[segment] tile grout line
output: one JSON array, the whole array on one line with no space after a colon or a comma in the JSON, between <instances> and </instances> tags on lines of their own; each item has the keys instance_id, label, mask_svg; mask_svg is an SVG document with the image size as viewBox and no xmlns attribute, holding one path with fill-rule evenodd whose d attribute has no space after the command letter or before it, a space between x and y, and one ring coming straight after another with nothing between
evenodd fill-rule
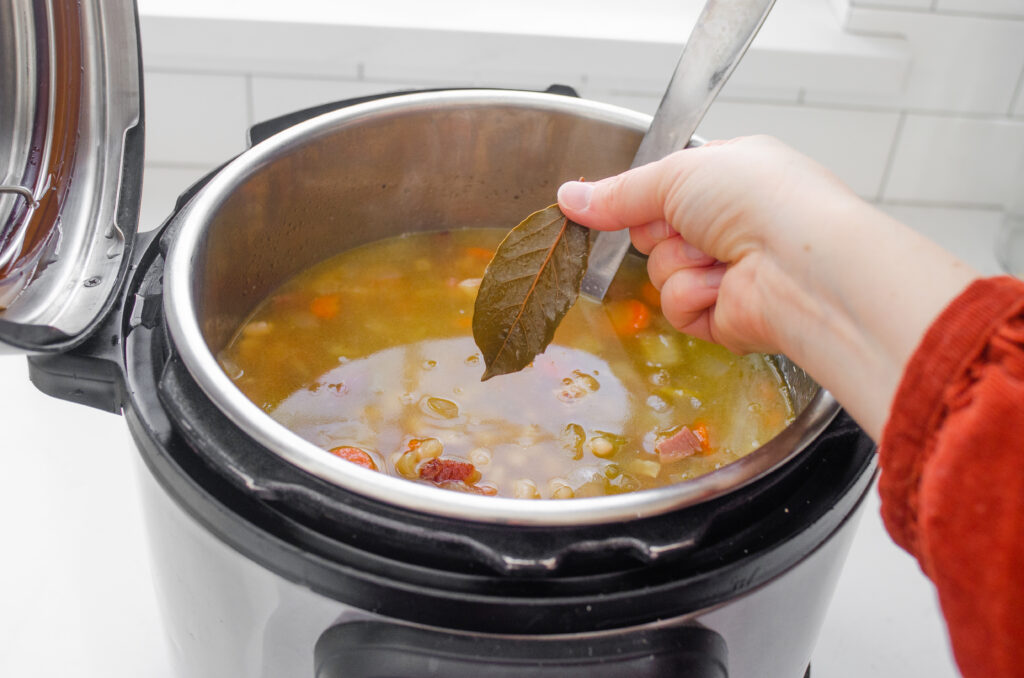
<instances>
[{"instance_id":1,"label":"tile grout line","mask_svg":"<svg viewBox=\"0 0 1024 678\"><path fill-rule=\"evenodd\" d=\"M420 86L425 88L454 86L452 82L441 77L433 78L401 78L385 76L367 79L363 76L364 64L359 64L360 68L356 74L329 76L292 71L281 72L275 71L235 71L192 69L180 69L161 67L146 68L144 72L155 75L241 78L281 80L292 81L311 81L330 84L354 84L377 83L402 87L411 86Z\"/></svg>"},{"instance_id":2,"label":"tile grout line","mask_svg":"<svg viewBox=\"0 0 1024 678\"><path fill-rule=\"evenodd\" d=\"M1023 89L1024 91L1024 66L1022 66L1014 91L1009 103L1006 114L1012 119L1014 117L1014 107L1018 100L1024 97Z\"/></svg>"},{"instance_id":3,"label":"tile grout line","mask_svg":"<svg viewBox=\"0 0 1024 678\"><path fill-rule=\"evenodd\" d=\"M963 10L936 10L935 14L942 16L999 21L1003 21L1024 22L1024 16L1005 13L990 13L974 12Z\"/></svg>"},{"instance_id":4,"label":"tile grout line","mask_svg":"<svg viewBox=\"0 0 1024 678\"><path fill-rule=\"evenodd\" d=\"M938 0L932 0L931 6L927 8L923 7L904 7L881 4L867 3L854 5L851 9L861 9L873 11L926 15L935 14L941 16L982 19L1018 21L1024 21L1024 16L1010 13L991 12L989 13L976 11L940 9L938 5Z\"/></svg>"},{"instance_id":5,"label":"tile grout line","mask_svg":"<svg viewBox=\"0 0 1024 678\"><path fill-rule=\"evenodd\" d=\"M907 13L912 14L927 14L932 11L930 8L906 6L897 6L884 4L879 4L871 2L858 2L850 6L854 10L863 10Z\"/></svg>"},{"instance_id":6,"label":"tile grout line","mask_svg":"<svg viewBox=\"0 0 1024 678\"><path fill-rule=\"evenodd\" d=\"M884 106L859 103L846 104L842 103L806 100L807 90L803 90L804 97L795 101L791 99L774 99L751 97L721 97L717 100L739 103L760 104L774 106L791 106L799 104L808 109L835 110L853 112L887 114L905 113L925 117L944 119L959 119L983 122L999 122L1007 120L1007 112L986 112L917 108L902 108L895 106ZM1024 71L1022 71L1020 88L1024 90Z\"/></svg>"},{"instance_id":7,"label":"tile grout line","mask_svg":"<svg viewBox=\"0 0 1024 678\"><path fill-rule=\"evenodd\" d=\"M887 160L879 183L876 200L880 202L884 200L887 187L891 176L902 135L905 125L907 114L905 111L900 111L896 129L894 132Z\"/></svg>"}]
</instances>

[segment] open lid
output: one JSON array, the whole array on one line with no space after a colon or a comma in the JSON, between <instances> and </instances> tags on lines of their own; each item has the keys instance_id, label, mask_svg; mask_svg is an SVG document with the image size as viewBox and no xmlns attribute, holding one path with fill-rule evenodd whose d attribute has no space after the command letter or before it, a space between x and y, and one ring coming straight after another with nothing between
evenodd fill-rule
<instances>
[{"instance_id":1,"label":"open lid","mask_svg":"<svg viewBox=\"0 0 1024 678\"><path fill-rule=\"evenodd\" d=\"M143 125L141 64L137 13L134 0L6 0L0 3L0 352L62 352L87 339L114 304L126 273L137 226L142 174Z\"/></svg>"}]
</instances>

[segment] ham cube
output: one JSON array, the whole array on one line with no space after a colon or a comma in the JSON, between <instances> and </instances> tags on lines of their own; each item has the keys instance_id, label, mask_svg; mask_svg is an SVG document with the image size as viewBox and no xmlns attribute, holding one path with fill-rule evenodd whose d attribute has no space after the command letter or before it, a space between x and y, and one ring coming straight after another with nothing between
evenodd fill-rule
<instances>
[{"instance_id":1,"label":"ham cube","mask_svg":"<svg viewBox=\"0 0 1024 678\"><path fill-rule=\"evenodd\" d=\"M677 433L657 443L655 449L662 464L672 463L693 455L702 449L702 441L696 434L684 425Z\"/></svg>"},{"instance_id":2,"label":"ham cube","mask_svg":"<svg viewBox=\"0 0 1024 678\"><path fill-rule=\"evenodd\" d=\"M450 481L466 481L473 476L475 469L472 464L455 460L434 458L428 461L419 468L419 478L440 484Z\"/></svg>"}]
</instances>

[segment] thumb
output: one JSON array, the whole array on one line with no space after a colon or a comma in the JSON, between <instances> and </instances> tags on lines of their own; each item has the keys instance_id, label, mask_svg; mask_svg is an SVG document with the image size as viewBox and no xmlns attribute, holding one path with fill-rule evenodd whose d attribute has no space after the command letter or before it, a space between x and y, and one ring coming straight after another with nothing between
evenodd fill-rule
<instances>
[{"instance_id":1,"label":"thumb","mask_svg":"<svg viewBox=\"0 0 1024 678\"><path fill-rule=\"evenodd\" d=\"M667 189L673 179L673 168L668 162L672 156L596 182L569 181L561 185L558 191L559 208L572 220L588 227L601 230L615 230L637 226L664 219Z\"/></svg>"}]
</instances>

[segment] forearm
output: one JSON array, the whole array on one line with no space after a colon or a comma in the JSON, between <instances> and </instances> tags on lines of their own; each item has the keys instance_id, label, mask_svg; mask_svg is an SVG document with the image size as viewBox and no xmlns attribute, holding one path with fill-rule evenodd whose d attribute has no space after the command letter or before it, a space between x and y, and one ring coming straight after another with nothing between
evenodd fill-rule
<instances>
[{"instance_id":1,"label":"forearm","mask_svg":"<svg viewBox=\"0 0 1024 678\"><path fill-rule=\"evenodd\" d=\"M794 259L787 271L796 278L785 283L807 297L795 305L783 293L776 297L790 307L778 310L778 318L793 320L780 323L780 348L833 394L875 440L879 439L904 367L932 321L978 275L974 270L925 238L857 198L844 202L829 212L831 221L815 229L803 229L805 243L784 245L786 251L777 254L781 262Z\"/></svg>"}]
</instances>

